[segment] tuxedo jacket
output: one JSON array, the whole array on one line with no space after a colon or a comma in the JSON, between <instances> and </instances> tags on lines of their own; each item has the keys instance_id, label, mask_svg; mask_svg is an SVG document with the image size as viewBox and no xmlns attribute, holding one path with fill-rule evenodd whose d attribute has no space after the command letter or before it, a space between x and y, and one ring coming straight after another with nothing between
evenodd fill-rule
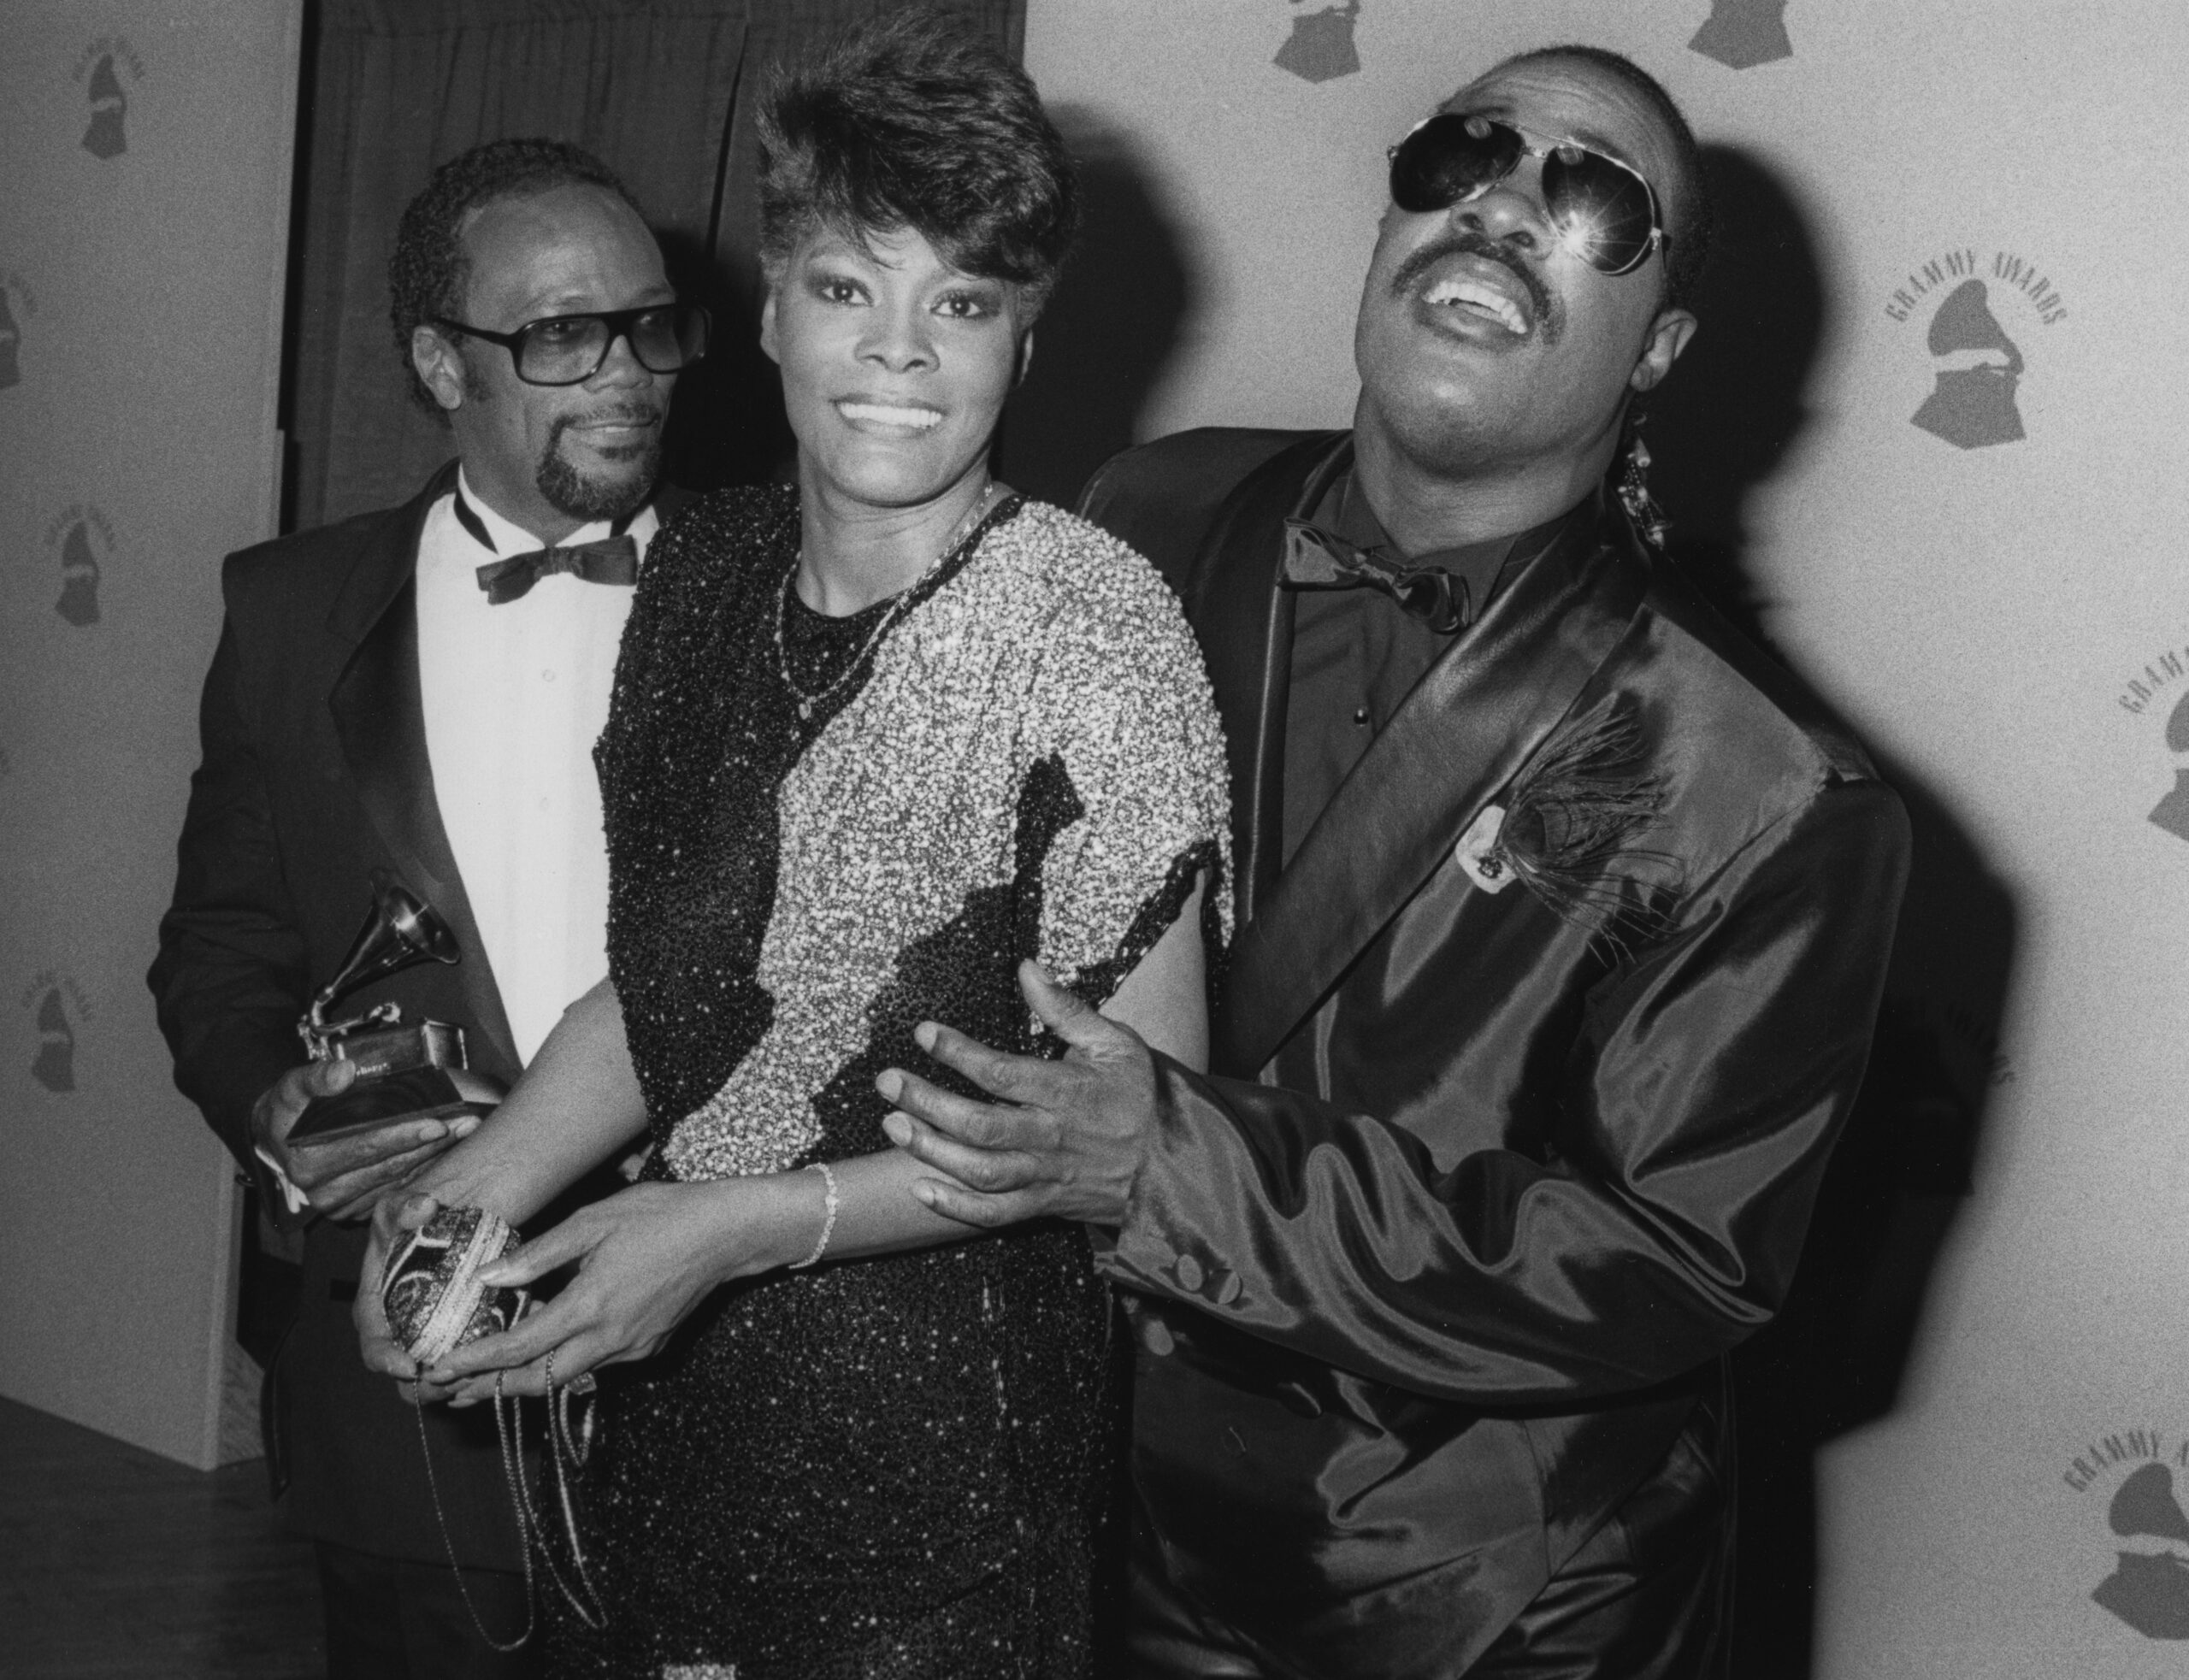
<instances>
[{"instance_id":1,"label":"tuxedo jacket","mask_svg":"<svg viewBox=\"0 0 2189 1680\"><path fill-rule=\"evenodd\" d=\"M180 1087L247 1171L255 1167L248 1121L256 1098L304 1057L296 1027L315 990L333 976L370 907L370 871L387 868L446 919L462 952L455 967L427 963L369 986L345 1002L345 1011L382 1001L465 1027L471 1066L507 1082L519 1071L508 1022L435 800L421 702L414 573L427 511L456 481L451 463L406 504L263 544L227 557L221 577L227 618L201 699L202 763L192 778L174 896L149 977ZM269 1435L289 1525L305 1534L384 1556L444 1563L446 1554L416 1418L391 1380L363 1368L350 1317L368 1227L316 1220L306 1229L301 1307L269 1373ZM448 1539L464 1562L516 1570L522 1562L489 1408L425 1413Z\"/></svg>"},{"instance_id":2,"label":"tuxedo jacket","mask_svg":"<svg viewBox=\"0 0 2189 1680\"><path fill-rule=\"evenodd\" d=\"M1278 587L1285 518L1307 513L1350 457L1350 435L1200 431L1127 452L1096 475L1083 510L1157 562L1181 595L1207 662L1228 736L1235 809L1237 933L1213 1018L1211 1075L1159 1064L1159 1129L1106 1268L1130 1290L1140 1334L1133 1462L1142 1506L1179 1584L1303 1673L1460 1675L1686 1432L1709 1455L1725 1353L1784 1300L1826 1162L1863 1070L1907 865L1905 816L1859 746L1791 676L1739 639L1602 502L1567 524L1424 675L1284 865L1282 785L1294 594ZM1616 917L1581 916L1523 881L1491 892L1454 851L1488 805L1573 813L1591 791L1625 801L1618 841L1567 867Z\"/></svg>"}]
</instances>

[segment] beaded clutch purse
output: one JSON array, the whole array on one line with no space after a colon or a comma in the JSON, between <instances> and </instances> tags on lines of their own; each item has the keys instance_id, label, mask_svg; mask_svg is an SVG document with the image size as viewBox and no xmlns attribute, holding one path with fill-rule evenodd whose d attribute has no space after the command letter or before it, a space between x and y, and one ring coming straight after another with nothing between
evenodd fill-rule
<instances>
[{"instance_id":1,"label":"beaded clutch purse","mask_svg":"<svg viewBox=\"0 0 2189 1680\"><path fill-rule=\"evenodd\" d=\"M515 1325L526 1306L528 1293L518 1288L488 1288L479 1282L479 1272L520 1246L516 1234L500 1217L475 1206L441 1207L392 1255L382 1275L381 1297L392 1338L422 1369L434 1365L457 1347ZM534 1558L537 1555L580 1620L595 1630L605 1625L606 1615L588 1573L578 1525L574 1483L589 1451L593 1433L592 1381L551 1388L548 1404L549 1465L557 1481L566 1553L559 1562L526 1474L521 1411L515 1397L504 1398L498 1373L493 1404L523 1558L528 1606L527 1627L510 1639L498 1638L481 1623L448 1535L422 1406L416 1411L428 1484L457 1589L475 1627L491 1649L507 1654L522 1648L532 1636ZM574 1426L570 1414L574 1393L587 1406ZM552 1353L546 1368L552 1384Z\"/></svg>"},{"instance_id":2,"label":"beaded clutch purse","mask_svg":"<svg viewBox=\"0 0 2189 1680\"><path fill-rule=\"evenodd\" d=\"M497 1216L475 1207L442 1207L392 1256L382 1276L381 1297L391 1333L405 1353L424 1367L436 1364L457 1347L514 1324L524 1306L525 1292L516 1288L488 1289L478 1282L477 1273L519 1246L515 1231Z\"/></svg>"}]
</instances>

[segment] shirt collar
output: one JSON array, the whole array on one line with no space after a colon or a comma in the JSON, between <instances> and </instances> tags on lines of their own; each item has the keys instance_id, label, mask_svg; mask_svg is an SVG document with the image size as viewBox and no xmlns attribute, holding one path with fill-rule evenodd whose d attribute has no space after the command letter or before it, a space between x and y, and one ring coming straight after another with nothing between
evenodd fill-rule
<instances>
[{"instance_id":1,"label":"shirt collar","mask_svg":"<svg viewBox=\"0 0 2189 1680\"><path fill-rule=\"evenodd\" d=\"M502 516L484 501L470 485L464 469L459 466L457 491L489 537L488 551L499 558L528 553L549 545L541 539ZM636 528L650 510L650 504L627 522L593 521L563 538L555 546L567 546L605 539L622 530L631 530L634 537L642 539L645 533ZM466 528L466 534L475 545L476 534Z\"/></svg>"},{"instance_id":2,"label":"shirt collar","mask_svg":"<svg viewBox=\"0 0 2189 1680\"><path fill-rule=\"evenodd\" d=\"M1414 555L1406 554L1389 535L1360 487L1351 461L1331 480L1314 507L1297 516L1319 530L1364 552L1374 552L1413 569L1437 568L1465 581L1478 618L1502 583L1543 550L1575 510L1568 509L1536 528L1473 543Z\"/></svg>"}]
</instances>

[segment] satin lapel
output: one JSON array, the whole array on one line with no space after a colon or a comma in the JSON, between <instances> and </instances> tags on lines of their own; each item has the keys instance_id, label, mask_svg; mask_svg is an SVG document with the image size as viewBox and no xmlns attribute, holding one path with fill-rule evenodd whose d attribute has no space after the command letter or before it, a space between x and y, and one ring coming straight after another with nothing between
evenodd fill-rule
<instances>
[{"instance_id":1,"label":"satin lapel","mask_svg":"<svg viewBox=\"0 0 2189 1680\"><path fill-rule=\"evenodd\" d=\"M430 903L448 923L463 952L457 976L470 1011L464 1026L488 1039L507 1066L517 1066L512 1034L437 805L425 733L419 665L415 572L419 540L427 512L454 481L454 464L444 469L359 557L329 618L328 629L356 645L328 695L328 708L361 802L404 881Z\"/></svg>"},{"instance_id":2,"label":"satin lapel","mask_svg":"<svg viewBox=\"0 0 2189 1680\"><path fill-rule=\"evenodd\" d=\"M1225 735L1231 781L1234 832L1236 925L1244 926L1276 883L1282 866L1283 770L1294 622L1294 596L1277 585L1283 553L1283 522L1349 461L1349 434L1319 433L1284 450L1240 482L1211 524L1195 567L1189 616L1201 640Z\"/></svg>"},{"instance_id":3,"label":"satin lapel","mask_svg":"<svg viewBox=\"0 0 2189 1680\"><path fill-rule=\"evenodd\" d=\"M1260 1068L1441 862L1460 834L1559 722L1630 627L1648 578L1645 562L1606 540L1605 521L1578 519L1494 602L1474 633L1454 643L1422 679L1346 780L1231 948L1228 987L1213 1027L1218 1068L1248 1077Z\"/></svg>"}]
</instances>

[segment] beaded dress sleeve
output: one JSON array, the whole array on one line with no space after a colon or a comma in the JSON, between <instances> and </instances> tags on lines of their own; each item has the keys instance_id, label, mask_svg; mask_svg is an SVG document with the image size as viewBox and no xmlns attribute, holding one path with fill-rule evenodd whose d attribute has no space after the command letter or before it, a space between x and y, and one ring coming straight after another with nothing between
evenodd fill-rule
<instances>
[{"instance_id":1,"label":"beaded dress sleeve","mask_svg":"<svg viewBox=\"0 0 2189 1680\"><path fill-rule=\"evenodd\" d=\"M1197 882L1203 887L1203 936L1215 961L1228 931L1228 817L1224 746L1201 659L1174 596L1140 556L1083 527L1083 586L1051 622L1032 681L1025 811L1047 816L1021 828L1020 846L1047 840L1039 869L1039 928L1035 942L1043 965L1088 1001L1100 1006L1176 920Z\"/></svg>"}]
</instances>

